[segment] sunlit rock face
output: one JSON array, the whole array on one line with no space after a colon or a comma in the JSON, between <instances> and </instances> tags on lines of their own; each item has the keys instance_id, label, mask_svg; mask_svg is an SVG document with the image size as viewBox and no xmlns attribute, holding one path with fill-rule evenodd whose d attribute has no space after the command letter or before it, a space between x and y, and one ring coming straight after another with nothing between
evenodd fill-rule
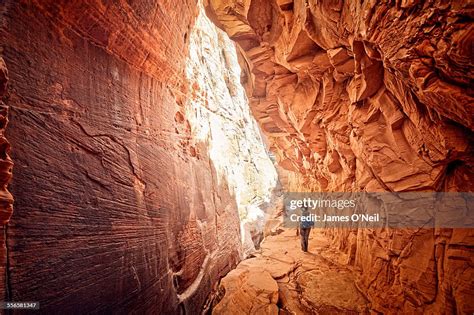
<instances>
[{"instance_id":1,"label":"sunlit rock face","mask_svg":"<svg viewBox=\"0 0 474 315\"><path fill-rule=\"evenodd\" d=\"M253 240L258 240L258 235L262 234L267 215L261 205L270 201L271 195L277 183L277 176L273 163L269 158L261 138L259 129L250 112L247 98L244 89L240 83L241 73L234 42L229 39L226 33L218 29L207 17L203 11L199 15L190 37L190 54L186 69L186 73L192 92L188 105L184 108L186 119L183 124L189 123L192 141L209 143L209 155L216 169L216 175L218 184L224 178L236 199L241 223L241 236L245 254L252 252L255 248ZM195 153L199 157L199 148ZM177 115L183 115L180 111Z\"/></svg>"},{"instance_id":2,"label":"sunlit rock face","mask_svg":"<svg viewBox=\"0 0 474 315\"><path fill-rule=\"evenodd\" d=\"M275 180L274 172L261 144L258 132L248 112L242 90L233 80L240 75L235 65L235 54L228 40L200 18L197 31L193 29L199 10L195 1L3 1L0 8L0 32L1 52L9 72L9 89L3 96L3 66L0 73L1 93L10 107L10 123L6 134L12 144L12 156L16 165L11 190L16 200L7 235L8 258L4 241L1 248L3 292L8 291L6 301L39 301L43 312L82 313L153 313L157 314L198 313L214 284L238 263L244 252L241 242L240 220L247 205L259 204L253 198L265 200ZM207 43L201 52L198 45L200 40ZM247 176L253 180L252 184L242 182Z\"/></svg>"},{"instance_id":3,"label":"sunlit rock face","mask_svg":"<svg viewBox=\"0 0 474 315\"><path fill-rule=\"evenodd\" d=\"M207 0L205 5L208 16L239 45L241 53L242 79L249 97L252 111L267 137L281 167L287 191L406 191L415 190L474 191L473 155L474 101L472 88L473 72L472 40L473 36L472 5L465 1L424 2L420 1L398 1L390 5L380 1ZM339 230L328 232L334 239L334 245L348 255L347 262L363 269L359 285L367 295L376 311L387 312L396 309L404 312L469 313L473 309L472 262L473 231L449 230L394 231L361 229L357 231Z\"/></svg>"}]
</instances>

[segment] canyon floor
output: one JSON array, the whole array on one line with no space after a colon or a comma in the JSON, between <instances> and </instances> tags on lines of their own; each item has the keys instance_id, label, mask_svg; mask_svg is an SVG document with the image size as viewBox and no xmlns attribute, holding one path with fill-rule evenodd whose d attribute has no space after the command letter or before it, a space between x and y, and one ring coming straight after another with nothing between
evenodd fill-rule
<instances>
[{"instance_id":1,"label":"canyon floor","mask_svg":"<svg viewBox=\"0 0 474 315\"><path fill-rule=\"evenodd\" d=\"M368 302L356 286L357 270L353 270L339 263L344 257L331 246L329 240L315 229L311 233L308 252L302 252L300 248L300 240L294 229L284 229L278 234L267 237L262 243L259 252L253 257L242 261L237 267L221 280L219 291L221 301L213 308L213 314L332 314L336 313L345 314L362 314L369 313L370 306Z\"/></svg>"}]
</instances>

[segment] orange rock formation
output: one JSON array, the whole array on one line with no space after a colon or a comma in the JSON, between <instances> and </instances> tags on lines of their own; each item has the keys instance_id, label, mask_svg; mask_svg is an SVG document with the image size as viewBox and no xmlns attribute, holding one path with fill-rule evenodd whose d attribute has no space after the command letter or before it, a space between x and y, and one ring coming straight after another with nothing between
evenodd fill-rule
<instances>
[{"instance_id":1,"label":"orange rock formation","mask_svg":"<svg viewBox=\"0 0 474 315\"><path fill-rule=\"evenodd\" d=\"M379 1L207 0L205 6L209 17L239 45L244 73L242 80L246 87L253 113L270 142L280 167L287 170L286 189L292 191L474 191L473 153L474 97L472 82L474 75L472 41L474 37L473 6L467 1L403 1L387 2ZM334 245L349 255L347 262L361 269L360 286L370 299L373 309L384 313L398 310L403 312L468 313L473 311L474 290L472 269L474 234L471 230L340 230L326 232L334 241Z\"/></svg>"},{"instance_id":2,"label":"orange rock formation","mask_svg":"<svg viewBox=\"0 0 474 315\"><path fill-rule=\"evenodd\" d=\"M452 1L444 4L407 1L392 5L375 2L337 1L296 1L286 0L264 1L208 0L206 8L209 16L238 43L242 54L243 80L247 88L253 112L270 141L281 167L291 171L296 179L294 188L305 188L320 191L361 191L453 190L472 191L474 187L472 168L472 130L474 126L474 100L471 86L473 75L471 42L474 30L469 16L473 8L467 3Z\"/></svg>"},{"instance_id":3,"label":"orange rock formation","mask_svg":"<svg viewBox=\"0 0 474 315\"><path fill-rule=\"evenodd\" d=\"M0 241L0 300L40 301L42 312L83 313L199 313L213 287L242 259L240 220L233 183L247 183L241 173L263 176L251 153L255 149L264 152L259 143L240 146L248 137L258 140L235 84L228 50L209 52L216 40L211 38L208 46L195 40L195 60L189 61L190 40L199 10L198 1L8 0L0 2L0 115L0 219L3 223ZM253 112L276 157L286 191L474 191L473 131L474 127L473 5L467 1L203 0L207 15L237 43L242 71L241 78ZM472 313L474 309L473 259L474 233L470 230L335 229L325 232L331 240L328 248L337 253L349 270L357 270L357 290L349 283L344 292L357 311L371 310L383 313ZM293 285L303 285L307 294L321 294L326 302L327 292L309 278L331 268L322 265L284 287L277 280L292 276L301 253L292 248L290 259L273 271L262 257L254 260L258 268L250 270L241 265L221 284L239 299L250 291L261 295L259 309L276 313L279 302L294 306ZM15 168L10 190L15 198L15 210L10 220L13 198L7 190L12 167L6 138L10 141ZM324 260L323 256L304 260L305 270ZM250 200L255 187L250 184L238 199ZM338 273L332 274L339 284L345 281ZM212 126L219 131L216 138L209 130Z\"/></svg>"}]
</instances>

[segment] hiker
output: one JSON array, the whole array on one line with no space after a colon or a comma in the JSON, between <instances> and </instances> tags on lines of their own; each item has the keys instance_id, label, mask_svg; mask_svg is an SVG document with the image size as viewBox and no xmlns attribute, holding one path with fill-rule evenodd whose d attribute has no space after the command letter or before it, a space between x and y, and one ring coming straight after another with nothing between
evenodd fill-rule
<instances>
[{"instance_id":1,"label":"hiker","mask_svg":"<svg viewBox=\"0 0 474 315\"><path fill-rule=\"evenodd\" d=\"M314 226L314 222L312 220L310 221L301 220L300 223L299 229L299 233L301 238L301 247L302 251L307 252L308 252L308 244L310 232L312 227ZM303 207L301 216L305 216L306 217L310 215L309 209L307 207Z\"/></svg>"}]
</instances>

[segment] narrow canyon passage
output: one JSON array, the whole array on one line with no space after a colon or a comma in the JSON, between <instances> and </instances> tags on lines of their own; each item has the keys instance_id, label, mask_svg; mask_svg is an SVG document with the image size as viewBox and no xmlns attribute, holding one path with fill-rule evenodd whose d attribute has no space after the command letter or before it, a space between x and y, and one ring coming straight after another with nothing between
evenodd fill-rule
<instances>
[{"instance_id":1,"label":"narrow canyon passage","mask_svg":"<svg viewBox=\"0 0 474 315\"><path fill-rule=\"evenodd\" d=\"M87 0L7 0L0 2L0 216L2 222L0 244L0 307L10 314L22 313L25 308L40 314L474 314L474 116L473 67L474 5L469 1L197 0ZM301 238L311 229L308 252L302 251Z\"/></svg>"}]
</instances>

